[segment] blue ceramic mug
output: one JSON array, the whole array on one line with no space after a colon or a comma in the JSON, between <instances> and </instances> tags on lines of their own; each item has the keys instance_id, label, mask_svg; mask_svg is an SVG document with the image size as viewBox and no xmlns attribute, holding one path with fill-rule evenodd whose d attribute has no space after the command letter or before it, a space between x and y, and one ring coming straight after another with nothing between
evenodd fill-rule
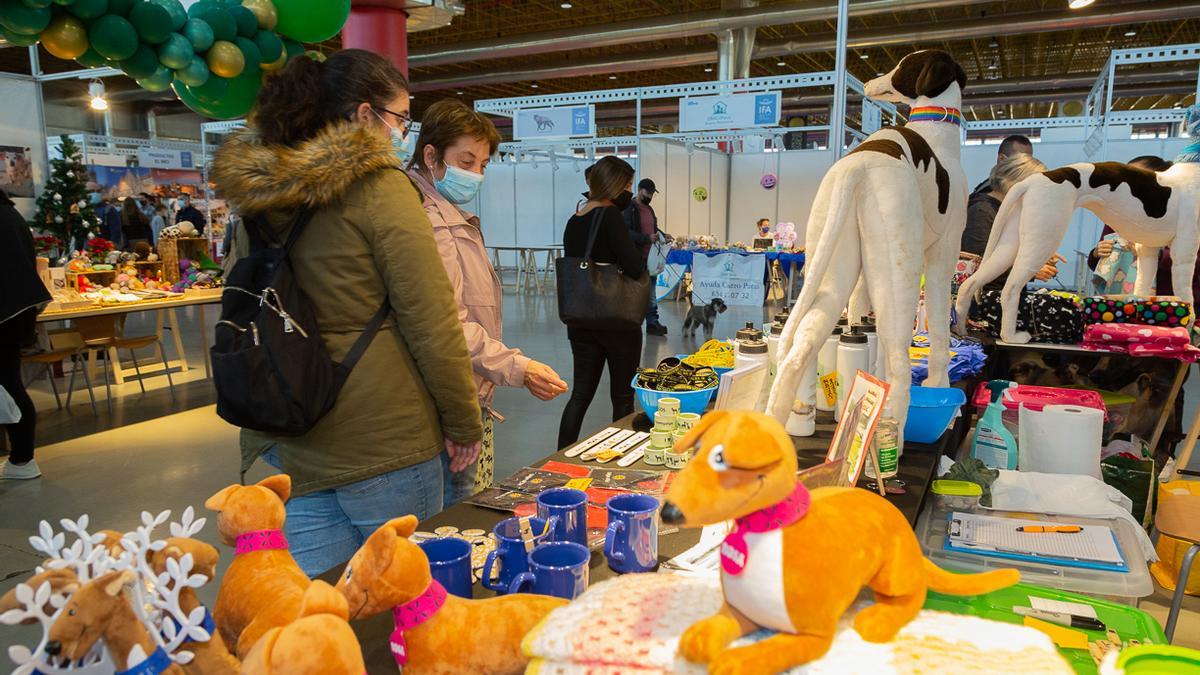
<instances>
[{"instance_id":1,"label":"blue ceramic mug","mask_svg":"<svg viewBox=\"0 0 1200 675\"><path fill-rule=\"evenodd\" d=\"M465 598L473 598L473 585L471 556L473 548L472 544L463 539L451 537L423 541L419 544L429 560L431 575L450 593Z\"/></svg>"},{"instance_id":2,"label":"blue ceramic mug","mask_svg":"<svg viewBox=\"0 0 1200 675\"><path fill-rule=\"evenodd\" d=\"M557 518L557 523L551 540L573 542L587 547L587 495L583 491L565 487L545 490L537 496L537 515L544 520L549 521Z\"/></svg>"},{"instance_id":3,"label":"blue ceramic mug","mask_svg":"<svg viewBox=\"0 0 1200 675\"><path fill-rule=\"evenodd\" d=\"M586 546L572 542L555 541L541 544L530 553L528 560L530 571L518 575L509 587L509 593L527 592L538 594L555 596L571 600L581 594L588 587L590 553Z\"/></svg>"},{"instance_id":4,"label":"blue ceramic mug","mask_svg":"<svg viewBox=\"0 0 1200 675\"><path fill-rule=\"evenodd\" d=\"M632 494L622 494L611 498L607 503L609 523L605 540L605 554L611 569L619 573L646 572L654 570L658 563L658 500L648 495Z\"/></svg>"},{"instance_id":5,"label":"blue ceramic mug","mask_svg":"<svg viewBox=\"0 0 1200 675\"><path fill-rule=\"evenodd\" d=\"M497 548L489 553L484 564L482 582L484 587L499 594L507 594L512 581L520 574L528 571L528 554L520 530L521 518L512 517L499 522L493 529L497 542ZM529 528L534 546L549 541L557 522L555 518L551 518L549 522L540 518L528 518ZM497 580L493 582L493 567L499 565Z\"/></svg>"}]
</instances>

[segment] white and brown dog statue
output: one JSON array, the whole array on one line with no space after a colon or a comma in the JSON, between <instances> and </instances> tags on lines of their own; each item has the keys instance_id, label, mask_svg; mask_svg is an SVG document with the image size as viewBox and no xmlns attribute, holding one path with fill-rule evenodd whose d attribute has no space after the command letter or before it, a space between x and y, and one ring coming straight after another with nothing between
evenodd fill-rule
<instances>
[{"instance_id":1,"label":"white and brown dog statue","mask_svg":"<svg viewBox=\"0 0 1200 675\"><path fill-rule=\"evenodd\" d=\"M1011 268L1001 296L1001 339L1013 343L1027 343L1031 337L1027 332L1015 330L1020 292L1060 245L1075 208L1085 208L1098 216L1120 235L1136 244L1138 272L1133 293L1139 296L1149 296L1156 276L1160 247L1171 246L1173 289L1183 300L1192 303L1192 280L1200 237L1200 163L1179 163L1160 173L1117 162L1076 163L1028 177L1010 190L998 211L980 268L962 284L957 302L958 330L963 331L968 308L975 292Z\"/></svg>"},{"instance_id":2,"label":"white and brown dog statue","mask_svg":"<svg viewBox=\"0 0 1200 675\"><path fill-rule=\"evenodd\" d=\"M909 401L911 367L908 353L919 295L922 271L926 279L926 306L944 311L929 310L930 353L928 386L948 386L950 284L965 223L967 187L961 164L961 100L966 74L950 55L940 50L923 50L906 55L890 73L866 83L866 96L912 106L907 125L877 131L831 168L822 181L811 211L806 237L810 256L806 282L780 340L781 363L766 411L783 422L791 411L801 377L840 316L861 274L876 313L882 372L891 385L887 413L903 430Z\"/></svg>"}]
</instances>

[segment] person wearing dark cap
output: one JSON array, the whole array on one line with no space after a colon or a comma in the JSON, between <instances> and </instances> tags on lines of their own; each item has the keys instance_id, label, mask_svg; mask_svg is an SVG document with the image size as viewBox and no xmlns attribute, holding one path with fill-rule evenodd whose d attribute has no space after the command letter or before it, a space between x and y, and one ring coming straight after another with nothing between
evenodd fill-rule
<instances>
[{"instance_id":1,"label":"person wearing dark cap","mask_svg":"<svg viewBox=\"0 0 1200 675\"><path fill-rule=\"evenodd\" d=\"M658 192L652 179L644 178L638 184L637 195L623 212L624 218L634 244L638 247L644 260L648 258L651 245L661 236L667 236L658 229L656 214L650 205L654 195ZM647 335L662 336L667 335L667 328L660 322L656 297L656 276L650 276L650 296L646 319L646 331Z\"/></svg>"}]
</instances>

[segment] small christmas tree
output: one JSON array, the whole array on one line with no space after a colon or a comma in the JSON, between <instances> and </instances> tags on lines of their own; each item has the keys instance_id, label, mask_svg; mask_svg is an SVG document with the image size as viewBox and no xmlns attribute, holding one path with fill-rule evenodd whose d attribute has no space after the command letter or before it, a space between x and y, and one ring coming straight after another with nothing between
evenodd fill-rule
<instances>
[{"instance_id":1,"label":"small christmas tree","mask_svg":"<svg viewBox=\"0 0 1200 675\"><path fill-rule=\"evenodd\" d=\"M53 234L68 244L73 243L74 250L82 250L88 239L88 235L99 235L100 223L89 201L87 186L87 171L82 161L79 146L69 137L64 134L61 138L61 158L51 159L51 175L37 201L38 211L34 219L35 226Z\"/></svg>"}]
</instances>

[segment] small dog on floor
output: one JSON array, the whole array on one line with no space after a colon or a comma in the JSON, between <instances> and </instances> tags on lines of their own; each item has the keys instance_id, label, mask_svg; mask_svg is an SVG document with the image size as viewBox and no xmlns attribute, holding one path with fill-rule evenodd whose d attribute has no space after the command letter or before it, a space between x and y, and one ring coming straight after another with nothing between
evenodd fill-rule
<instances>
[{"instance_id":1,"label":"small dog on floor","mask_svg":"<svg viewBox=\"0 0 1200 675\"><path fill-rule=\"evenodd\" d=\"M722 298L713 298L708 304L697 306L693 304L690 308L683 325L683 337L694 337L698 326L703 326L707 338L711 338L716 315L726 311L727 307Z\"/></svg>"}]
</instances>

